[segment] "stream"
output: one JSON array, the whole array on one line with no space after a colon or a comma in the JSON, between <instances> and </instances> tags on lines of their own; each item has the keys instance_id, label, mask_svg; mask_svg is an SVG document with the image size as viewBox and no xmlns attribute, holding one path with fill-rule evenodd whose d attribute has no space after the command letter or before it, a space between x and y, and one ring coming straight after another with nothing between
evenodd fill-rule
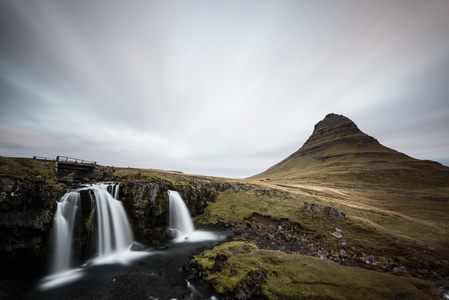
<instances>
[{"instance_id":1,"label":"stream","mask_svg":"<svg viewBox=\"0 0 449 300\"><path fill-rule=\"evenodd\" d=\"M117 259L106 262L97 263L93 262L69 271L65 278L47 278L38 282L27 298L40 299L159 299L219 299L212 289L206 286L196 286L186 279L186 275L181 267L189 261L189 256L200 252L212 246L225 238L225 232L214 232L216 240L192 242L169 242L167 250L156 250L136 252L132 252L131 256L128 261Z\"/></svg>"}]
</instances>

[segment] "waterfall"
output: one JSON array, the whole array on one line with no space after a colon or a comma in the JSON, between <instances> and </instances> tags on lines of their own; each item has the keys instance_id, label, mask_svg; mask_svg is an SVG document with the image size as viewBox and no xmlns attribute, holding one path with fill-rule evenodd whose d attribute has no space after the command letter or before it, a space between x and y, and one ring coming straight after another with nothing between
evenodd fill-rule
<instances>
[{"instance_id":1,"label":"waterfall","mask_svg":"<svg viewBox=\"0 0 449 300\"><path fill-rule=\"evenodd\" d=\"M182 198L178 192L169 190L167 193L169 200L169 228L175 230L179 232L181 236L187 236L194 232L195 230L191 217L187 207Z\"/></svg>"},{"instance_id":2,"label":"waterfall","mask_svg":"<svg viewBox=\"0 0 449 300\"><path fill-rule=\"evenodd\" d=\"M167 193L169 201L169 230L167 231L172 231L172 237L175 237L174 241L177 242L183 241L186 242L196 242L212 240L219 240L224 238L212 232L199 230L195 230L194 223L193 225L192 219L187 207L179 193L175 191L169 190Z\"/></svg>"},{"instance_id":3,"label":"waterfall","mask_svg":"<svg viewBox=\"0 0 449 300\"><path fill-rule=\"evenodd\" d=\"M94 186L93 188L94 196L96 203L96 209L98 232L97 236L98 256L100 258L107 256L113 253L127 250L133 242L133 235L130 227L129 222L121 202L113 198L111 194L105 190Z\"/></svg>"},{"instance_id":4,"label":"waterfall","mask_svg":"<svg viewBox=\"0 0 449 300\"><path fill-rule=\"evenodd\" d=\"M120 183L118 182L103 182L93 185L93 186L101 189L110 193L114 199L119 200L119 187Z\"/></svg>"},{"instance_id":5,"label":"waterfall","mask_svg":"<svg viewBox=\"0 0 449 300\"><path fill-rule=\"evenodd\" d=\"M74 230L76 218L80 207L81 201L80 194L77 192L69 192L64 195L59 203L58 203L53 222L54 232L54 250L52 266L52 273L57 273L62 272L72 267L72 238Z\"/></svg>"},{"instance_id":6,"label":"waterfall","mask_svg":"<svg viewBox=\"0 0 449 300\"><path fill-rule=\"evenodd\" d=\"M74 239L79 236L81 227L88 223L92 225L89 229L94 232L93 236L96 236L96 253L95 260L100 260L112 255L123 252L129 249L133 241L133 235L130 227L129 222L121 201L117 200L119 193L119 183L101 183L91 186L82 188L66 193L57 204L57 208L53 222L53 247L54 251L51 270L53 274L64 272L74 267L73 262L74 250ZM91 197L91 205L94 209L89 216L91 222L86 222L86 220L81 218L81 197L80 192L84 190L89 190ZM95 216L96 220L92 220Z\"/></svg>"}]
</instances>

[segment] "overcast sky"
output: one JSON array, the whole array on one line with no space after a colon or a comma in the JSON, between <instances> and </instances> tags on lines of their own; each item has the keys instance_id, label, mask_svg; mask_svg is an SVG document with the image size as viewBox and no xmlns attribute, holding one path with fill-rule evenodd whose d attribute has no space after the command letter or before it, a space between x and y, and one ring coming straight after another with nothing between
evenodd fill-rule
<instances>
[{"instance_id":1,"label":"overcast sky","mask_svg":"<svg viewBox=\"0 0 449 300\"><path fill-rule=\"evenodd\" d=\"M376 138L384 145L416 158L435 160L449 166L449 1L298 1L150 1L84 0L80 1L0 0L0 155L27 157L35 155L53 157L60 155L92 160L104 165L165 169L197 174L240 178L260 173L300 148L312 133L314 125L331 112L345 115L354 121L362 131Z\"/></svg>"}]
</instances>

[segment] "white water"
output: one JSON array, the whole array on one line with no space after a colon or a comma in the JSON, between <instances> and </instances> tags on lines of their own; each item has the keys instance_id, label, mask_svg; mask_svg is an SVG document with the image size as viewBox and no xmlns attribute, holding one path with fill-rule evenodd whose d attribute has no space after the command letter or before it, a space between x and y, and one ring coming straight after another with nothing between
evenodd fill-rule
<instances>
[{"instance_id":1,"label":"white water","mask_svg":"<svg viewBox=\"0 0 449 300\"><path fill-rule=\"evenodd\" d=\"M133 235L125 211L121 202L113 198L113 197L107 190L100 187L93 186L92 188L95 196L98 232L97 244L98 248L98 258L101 259L112 254L128 250L133 241Z\"/></svg>"},{"instance_id":2,"label":"white water","mask_svg":"<svg viewBox=\"0 0 449 300\"><path fill-rule=\"evenodd\" d=\"M178 192L169 190L168 192L169 202L169 228L176 230L180 232L182 236L187 236L194 232L195 228L191 218L191 216L186 205Z\"/></svg>"},{"instance_id":3,"label":"white water","mask_svg":"<svg viewBox=\"0 0 449 300\"><path fill-rule=\"evenodd\" d=\"M195 230L194 223L193 225L192 219L187 207L179 193L175 191L170 190L167 192L169 200L169 228L178 231L180 235L173 241L178 242L184 241L185 242L195 242L209 240L216 240L221 238L211 232L199 230Z\"/></svg>"},{"instance_id":4,"label":"white water","mask_svg":"<svg viewBox=\"0 0 449 300\"><path fill-rule=\"evenodd\" d=\"M68 270L72 265L72 238L77 214L80 208L81 200L79 192L69 192L63 196L57 206L57 209L53 220L54 232L54 249L52 265L52 273L59 273Z\"/></svg>"},{"instance_id":5,"label":"white water","mask_svg":"<svg viewBox=\"0 0 449 300\"><path fill-rule=\"evenodd\" d=\"M95 202L96 228L91 229L97 231L97 253L92 263L96 264L111 263L119 263L126 264L131 260L147 253L130 252L130 247L133 242L133 236L126 213L121 202L117 200L119 193L119 183L101 183L93 186L83 188L66 193L57 204L57 209L54 217L53 224L54 229L53 246L54 251L51 270L51 274L45 278L40 286L43 289L51 288L77 279L82 276L82 269L74 269L73 260L73 242L75 234L74 230L81 207L81 202L80 191L87 189L92 191L91 198ZM108 187L115 196L113 197L108 191Z\"/></svg>"},{"instance_id":6,"label":"white water","mask_svg":"<svg viewBox=\"0 0 449 300\"><path fill-rule=\"evenodd\" d=\"M101 182L93 185L92 186L103 190L108 192L114 199L119 200L119 187L120 183L118 182Z\"/></svg>"}]
</instances>

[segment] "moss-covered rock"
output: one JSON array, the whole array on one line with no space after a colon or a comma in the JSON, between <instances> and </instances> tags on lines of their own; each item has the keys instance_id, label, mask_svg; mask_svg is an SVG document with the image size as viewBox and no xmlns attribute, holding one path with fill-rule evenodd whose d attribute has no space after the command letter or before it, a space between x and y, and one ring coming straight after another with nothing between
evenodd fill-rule
<instances>
[{"instance_id":1,"label":"moss-covered rock","mask_svg":"<svg viewBox=\"0 0 449 300\"><path fill-rule=\"evenodd\" d=\"M168 208L167 190L175 190L179 192L186 204L192 216L195 216L203 213L209 202L215 201L217 195L214 189L202 187L198 188L186 182L175 184L168 180L153 179L152 181L123 180L120 186L120 196L131 223L136 239L146 241L163 237L163 232L167 229L168 223Z\"/></svg>"},{"instance_id":2,"label":"moss-covered rock","mask_svg":"<svg viewBox=\"0 0 449 300\"><path fill-rule=\"evenodd\" d=\"M261 250L253 244L245 242L228 242L193 257L187 269L191 272L191 279L202 279L211 284L218 294L231 294L238 299L249 299L259 294L271 299L298 299L303 298L326 299L395 299L399 298L416 299L441 299L442 295L440 290L432 283L411 277L402 277L358 268L341 266L328 260L295 254L288 254L278 251L271 251ZM225 266L220 269L214 267L217 257L228 257L222 261Z\"/></svg>"}]
</instances>

